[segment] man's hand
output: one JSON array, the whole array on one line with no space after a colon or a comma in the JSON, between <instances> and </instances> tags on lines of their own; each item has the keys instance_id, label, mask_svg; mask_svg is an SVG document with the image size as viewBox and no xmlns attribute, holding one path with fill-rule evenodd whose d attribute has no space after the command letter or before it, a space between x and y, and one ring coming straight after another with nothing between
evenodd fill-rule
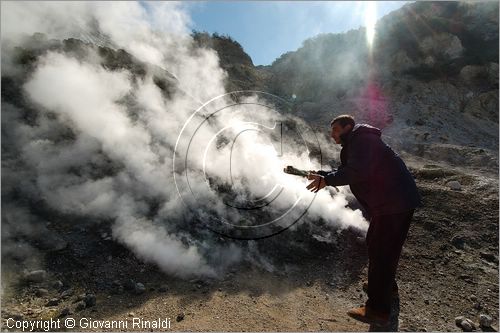
<instances>
[{"instance_id":1,"label":"man's hand","mask_svg":"<svg viewBox=\"0 0 500 333\"><path fill-rule=\"evenodd\" d=\"M318 174L317 174L313 171L309 172L309 173L307 177L309 180L313 180L306 188L312 192L318 192L318 191L326 186L326 183L324 177Z\"/></svg>"}]
</instances>

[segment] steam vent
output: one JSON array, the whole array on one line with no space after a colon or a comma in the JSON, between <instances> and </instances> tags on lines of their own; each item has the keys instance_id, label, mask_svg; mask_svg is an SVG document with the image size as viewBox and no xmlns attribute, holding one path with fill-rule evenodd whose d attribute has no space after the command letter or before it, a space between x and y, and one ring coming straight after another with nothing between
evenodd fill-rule
<instances>
[{"instance_id":1,"label":"steam vent","mask_svg":"<svg viewBox=\"0 0 500 333\"><path fill-rule=\"evenodd\" d=\"M499 301L499 192L498 173L499 149L499 1L331 2L32 2L1 1L1 117L2 123L1 328L9 331L498 331Z\"/></svg>"}]
</instances>

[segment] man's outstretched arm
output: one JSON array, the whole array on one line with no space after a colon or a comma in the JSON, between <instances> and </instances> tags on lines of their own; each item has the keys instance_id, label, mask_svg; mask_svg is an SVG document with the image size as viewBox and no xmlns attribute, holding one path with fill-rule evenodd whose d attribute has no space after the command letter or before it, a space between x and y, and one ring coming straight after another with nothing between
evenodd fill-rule
<instances>
[{"instance_id":1,"label":"man's outstretched arm","mask_svg":"<svg viewBox=\"0 0 500 333\"><path fill-rule=\"evenodd\" d=\"M349 155L345 165L343 165L337 170L329 173L324 177L326 185L331 186L339 186L353 184L358 182L362 182L367 180L369 176L369 164L374 162L372 155L373 150L369 142L361 144L361 142L353 142L350 147L349 151Z\"/></svg>"}]
</instances>

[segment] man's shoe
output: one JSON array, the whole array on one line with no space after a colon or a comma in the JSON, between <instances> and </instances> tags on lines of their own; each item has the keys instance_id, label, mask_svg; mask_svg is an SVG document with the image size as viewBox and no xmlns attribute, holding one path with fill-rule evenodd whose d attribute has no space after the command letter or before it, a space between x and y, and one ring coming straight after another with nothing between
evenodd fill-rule
<instances>
[{"instance_id":1,"label":"man's shoe","mask_svg":"<svg viewBox=\"0 0 500 333\"><path fill-rule=\"evenodd\" d=\"M351 309L347 313L349 316L359 321L370 324L376 324L381 326L385 326L389 324L389 313L385 313L378 311L370 309L369 307L363 306L363 307Z\"/></svg>"},{"instance_id":2,"label":"man's shoe","mask_svg":"<svg viewBox=\"0 0 500 333\"><path fill-rule=\"evenodd\" d=\"M399 298L399 294L397 286L393 286L393 288L391 292L391 297L394 299ZM363 282L362 288L365 293L368 293L368 282Z\"/></svg>"}]
</instances>

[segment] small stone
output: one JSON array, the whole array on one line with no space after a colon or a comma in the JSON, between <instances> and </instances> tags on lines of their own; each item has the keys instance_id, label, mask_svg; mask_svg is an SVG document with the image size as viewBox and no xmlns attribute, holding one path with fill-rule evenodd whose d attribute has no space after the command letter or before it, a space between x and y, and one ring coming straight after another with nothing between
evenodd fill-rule
<instances>
[{"instance_id":1,"label":"small stone","mask_svg":"<svg viewBox=\"0 0 500 333\"><path fill-rule=\"evenodd\" d=\"M137 294L143 294L146 290L145 286L141 283L136 283L134 291Z\"/></svg>"},{"instance_id":2,"label":"small stone","mask_svg":"<svg viewBox=\"0 0 500 333\"><path fill-rule=\"evenodd\" d=\"M184 313L179 313L176 318L176 321L179 322L183 320L185 316Z\"/></svg>"},{"instance_id":3,"label":"small stone","mask_svg":"<svg viewBox=\"0 0 500 333\"><path fill-rule=\"evenodd\" d=\"M47 272L44 270L35 270L30 272L25 275L25 279L29 282L33 282L38 283L43 282L47 277Z\"/></svg>"},{"instance_id":4,"label":"small stone","mask_svg":"<svg viewBox=\"0 0 500 333\"><path fill-rule=\"evenodd\" d=\"M76 304L75 309L75 311L80 311L84 309L85 309L86 305L84 301L80 301Z\"/></svg>"},{"instance_id":5,"label":"small stone","mask_svg":"<svg viewBox=\"0 0 500 333\"><path fill-rule=\"evenodd\" d=\"M111 293L114 294L122 294L124 292L124 288L118 281L114 281L110 289ZM116 282L118 283L115 283Z\"/></svg>"},{"instance_id":6,"label":"small stone","mask_svg":"<svg viewBox=\"0 0 500 333\"><path fill-rule=\"evenodd\" d=\"M455 319L455 324L460 327L462 322L465 318L464 316L457 316Z\"/></svg>"},{"instance_id":7,"label":"small stone","mask_svg":"<svg viewBox=\"0 0 500 333\"><path fill-rule=\"evenodd\" d=\"M10 317L17 321L20 321L24 319L22 318L24 318L22 314L17 313L14 313L10 314Z\"/></svg>"},{"instance_id":8,"label":"small stone","mask_svg":"<svg viewBox=\"0 0 500 333\"><path fill-rule=\"evenodd\" d=\"M481 251L480 253L480 257L489 262L495 263L496 262L496 258L494 254L486 252Z\"/></svg>"},{"instance_id":9,"label":"small stone","mask_svg":"<svg viewBox=\"0 0 500 333\"><path fill-rule=\"evenodd\" d=\"M447 183L447 184L451 190L457 191L461 191L462 187L462 185L457 181L451 181Z\"/></svg>"},{"instance_id":10,"label":"small stone","mask_svg":"<svg viewBox=\"0 0 500 333\"><path fill-rule=\"evenodd\" d=\"M473 302L477 301L477 297L476 296L472 294L472 295L469 296L469 299Z\"/></svg>"},{"instance_id":11,"label":"small stone","mask_svg":"<svg viewBox=\"0 0 500 333\"><path fill-rule=\"evenodd\" d=\"M167 292L168 289L167 286L163 285L159 287L158 291L161 292Z\"/></svg>"},{"instance_id":12,"label":"small stone","mask_svg":"<svg viewBox=\"0 0 500 333\"><path fill-rule=\"evenodd\" d=\"M470 332L474 330L475 329L475 325L470 319L466 318L461 322L460 327L464 330L462 331Z\"/></svg>"},{"instance_id":13,"label":"small stone","mask_svg":"<svg viewBox=\"0 0 500 333\"><path fill-rule=\"evenodd\" d=\"M480 314L479 319L480 326L484 328L490 328L492 324L493 320L491 316L484 314Z\"/></svg>"},{"instance_id":14,"label":"small stone","mask_svg":"<svg viewBox=\"0 0 500 333\"><path fill-rule=\"evenodd\" d=\"M66 307L62 309L60 315L60 317L64 317L70 314L71 312L69 308L67 307Z\"/></svg>"},{"instance_id":15,"label":"small stone","mask_svg":"<svg viewBox=\"0 0 500 333\"><path fill-rule=\"evenodd\" d=\"M46 304L46 306L55 306L59 304L60 300L57 298L53 298L49 300Z\"/></svg>"},{"instance_id":16,"label":"small stone","mask_svg":"<svg viewBox=\"0 0 500 333\"><path fill-rule=\"evenodd\" d=\"M124 290L124 288L120 282L119 280L116 280L112 282L110 290L112 294L122 294Z\"/></svg>"},{"instance_id":17,"label":"small stone","mask_svg":"<svg viewBox=\"0 0 500 333\"><path fill-rule=\"evenodd\" d=\"M135 290L136 286L136 284L134 280L130 279L131 280L126 281L123 286L125 290Z\"/></svg>"},{"instance_id":18,"label":"small stone","mask_svg":"<svg viewBox=\"0 0 500 333\"><path fill-rule=\"evenodd\" d=\"M59 280L57 280L52 283L52 287L56 290L60 290L63 286L63 282Z\"/></svg>"},{"instance_id":19,"label":"small stone","mask_svg":"<svg viewBox=\"0 0 500 333\"><path fill-rule=\"evenodd\" d=\"M451 241L452 245L456 247L456 248L463 249L465 246L465 239L463 236L459 235L456 235L452 237Z\"/></svg>"},{"instance_id":20,"label":"small stone","mask_svg":"<svg viewBox=\"0 0 500 333\"><path fill-rule=\"evenodd\" d=\"M430 305L428 304L430 303L428 299L425 299L424 302L426 305Z\"/></svg>"},{"instance_id":21,"label":"small stone","mask_svg":"<svg viewBox=\"0 0 500 333\"><path fill-rule=\"evenodd\" d=\"M71 289L68 289L62 292L61 295L62 298L67 298L73 295L74 291L74 290L70 288Z\"/></svg>"},{"instance_id":22,"label":"small stone","mask_svg":"<svg viewBox=\"0 0 500 333\"><path fill-rule=\"evenodd\" d=\"M129 312L128 315L130 317L135 317L135 313L133 312Z\"/></svg>"},{"instance_id":23,"label":"small stone","mask_svg":"<svg viewBox=\"0 0 500 333\"><path fill-rule=\"evenodd\" d=\"M83 301L85 302L86 306L87 307L91 307L95 305L96 303L96 296L93 294L87 294L84 299Z\"/></svg>"},{"instance_id":24,"label":"small stone","mask_svg":"<svg viewBox=\"0 0 500 333\"><path fill-rule=\"evenodd\" d=\"M41 288L39 289L37 289L35 293L37 297L43 297L48 295L49 294L48 290Z\"/></svg>"}]
</instances>

